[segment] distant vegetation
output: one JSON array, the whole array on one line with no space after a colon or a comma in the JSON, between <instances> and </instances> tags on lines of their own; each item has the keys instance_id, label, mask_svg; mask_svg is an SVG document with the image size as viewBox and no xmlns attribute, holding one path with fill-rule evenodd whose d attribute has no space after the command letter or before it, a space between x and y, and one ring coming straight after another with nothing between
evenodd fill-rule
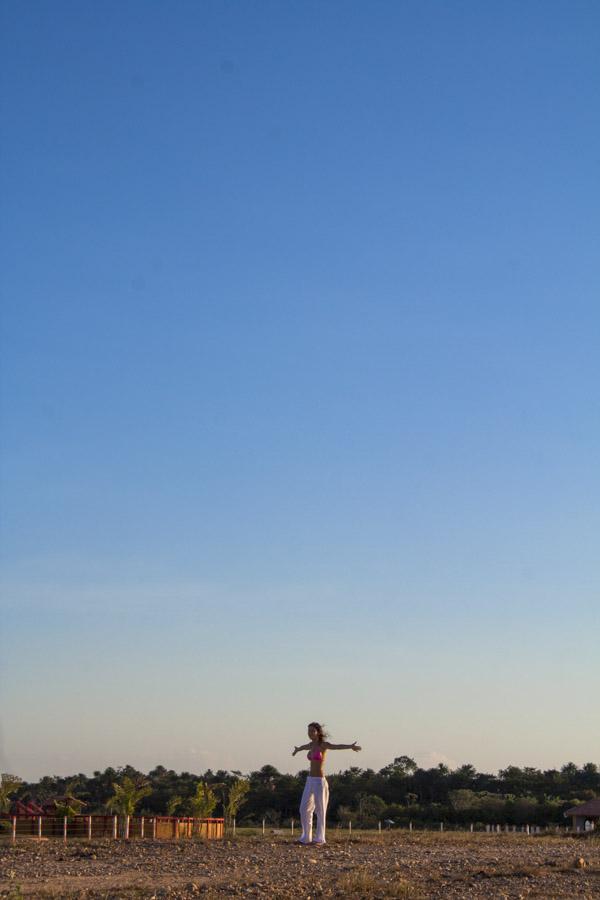
<instances>
[{"instance_id":1,"label":"distant vegetation","mask_svg":"<svg viewBox=\"0 0 600 900\"><path fill-rule=\"evenodd\" d=\"M419 768L411 757L401 756L378 772L354 767L328 777L331 795L328 817L332 823L351 821L358 826L369 827L388 818L398 825L407 825L410 820L416 825L443 821L452 824L484 823L549 825L564 824L563 812L572 805L600 795L600 771L595 763L587 763L580 768L569 762L559 770L542 770L509 766L496 775L477 772L472 765L466 764L452 770L443 765L428 769ZM111 810L129 810L148 815L163 814L237 817L238 824L259 824L264 818L271 827L288 823L291 817L298 818L298 805L307 772L283 774L269 764L243 777L239 772L207 771L200 775L184 772L179 774L160 765L145 775L130 766L96 772L91 778L83 774L68 777L46 776L36 783L19 782L14 776L3 776L5 789L0 798L5 810L16 799L44 804L66 796L77 804L83 804L82 813L105 813Z\"/></svg>"}]
</instances>

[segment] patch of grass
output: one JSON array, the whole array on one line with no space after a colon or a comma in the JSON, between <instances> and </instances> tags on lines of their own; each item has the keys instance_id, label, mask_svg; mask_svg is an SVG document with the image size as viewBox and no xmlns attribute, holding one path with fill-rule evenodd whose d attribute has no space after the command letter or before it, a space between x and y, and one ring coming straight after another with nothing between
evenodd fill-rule
<instances>
[{"instance_id":1,"label":"patch of grass","mask_svg":"<svg viewBox=\"0 0 600 900\"><path fill-rule=\"evenodd\" d=\"M400 898L416 898L420 896L415 887L404 879L398 878L390 883L384 882L379 878L375 876L365 867L358 867L343 875L337 882L336 887L339 896L356 898L362 900L371 900L371 898Z\"/></svg>"},{"instance_id":2,"label":"patch of grass","mask_svg":"<svg viewBox=\"0 0 600 900\"><path fill-rule=\"evenodd\" d=\"M73 888L69 889L61 888L37 888L34 894L24 894L18 885L8 893L0 892L0 900L26 900L26 897L34 897L38 900L148 900L154 896L156 892L153 888L146 886L128 885L116 888Z\"/></svg>"},{"instance_id":3,"label":"patch of grass","mask_svg":"<svg viewBox=\"0 0 600 900\"><path fill-rule=\"evenodd\" d=\"M587 864L585 867L577 867L572 864L567 866L561 866L557 869L560 873L571 874L574 872L579 872L585 876L600 876L600 866L596 866Z\"/></svg>"},{"instance_id":4,"label":"patch of grass","mask_svg":"<svg viewBox=\"0 0 600 900\"><path fill-rule=\"evenodd\" d=\"M25 900L25 896L20 885L16 884L11 887L8 894L4 895L6 898L6 900Z\"/></svg>"},{"instance_id":5,"label":"patch of grass","mask_svg":"<svg viewBox=\"0 0 600 900\"><path fill-rule=\"evenodd\" d=\"M457 876L455 880L474 878L476 879L513 878L533 878L548 874L547 870L544 866L526 865L511 867L503 867L491 869L482 869L474 870L463 876Z\"/></svg>"}]
</instances>

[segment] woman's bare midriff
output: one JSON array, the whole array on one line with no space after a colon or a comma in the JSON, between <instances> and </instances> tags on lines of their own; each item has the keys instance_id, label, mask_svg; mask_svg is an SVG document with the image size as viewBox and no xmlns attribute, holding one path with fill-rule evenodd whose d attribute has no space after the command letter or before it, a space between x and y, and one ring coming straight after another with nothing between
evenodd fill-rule
<instances>
[{"instance_id":1,"label":"woman's bare midriff","mask_svg":"<svg viewBox=\"0 0 600 900\"><path fill-rule=\"evenodd\" d=\"M323 769L325 758L326 751L323 751L323 760L310 760L310 777L324 777L324 773Z\"/></svg>"}]
</instances>

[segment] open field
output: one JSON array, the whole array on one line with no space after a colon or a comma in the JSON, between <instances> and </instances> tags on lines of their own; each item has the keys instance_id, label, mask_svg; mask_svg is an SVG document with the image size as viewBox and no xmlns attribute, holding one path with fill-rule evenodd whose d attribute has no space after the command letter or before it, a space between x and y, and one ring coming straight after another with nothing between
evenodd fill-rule
<instances>
[{"instance_id":1,"label":"open field","mask_svg":"<svg viewBox=\"0 0 600 900\"><path fill-rule=\"evenodd\" d=\"M600 897L600 842L599 838L452 833L391 833L380 836L373 833L355 833L351 840L334 834L326 847L303 847L277 835L220 841L99 841L94 843L26 840L0 847L0 898L64 898L86 900L133 900L234 897L311 898L449 898L590 898Z\"/></svg>"}]
</instances>

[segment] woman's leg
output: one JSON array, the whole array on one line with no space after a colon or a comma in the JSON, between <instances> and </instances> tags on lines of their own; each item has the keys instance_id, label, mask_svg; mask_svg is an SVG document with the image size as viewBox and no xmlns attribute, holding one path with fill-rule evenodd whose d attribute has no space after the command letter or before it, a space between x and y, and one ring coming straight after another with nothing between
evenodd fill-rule
<instances>
[{"instance_id":1,"label":"woman's leg","mask_svg":"<svg viewBox=\"0 0 600 900\"><path fill-rule=\"evenodd\" d=\"M329 796L329 787L326 779L322 777L321 784L315 790L315 802L317 821L317 835L314 843L326 843L325 835L326 829L326 814Z\"/></svg>"},{"instance_id":2,"label":"woman's leg","mask_svg":"<svg viewBox=\"0 0 600 900\"><path fill-rule=\"evenodd\" d=\"M300 813L302 828L302 833L300 839L300 843L311 843L312 839L312 834L313 814L315 807L315 797L313 788L313 784L310 778L307 778L302 797L300 807Z\"/></svg>"}]
</instances>

